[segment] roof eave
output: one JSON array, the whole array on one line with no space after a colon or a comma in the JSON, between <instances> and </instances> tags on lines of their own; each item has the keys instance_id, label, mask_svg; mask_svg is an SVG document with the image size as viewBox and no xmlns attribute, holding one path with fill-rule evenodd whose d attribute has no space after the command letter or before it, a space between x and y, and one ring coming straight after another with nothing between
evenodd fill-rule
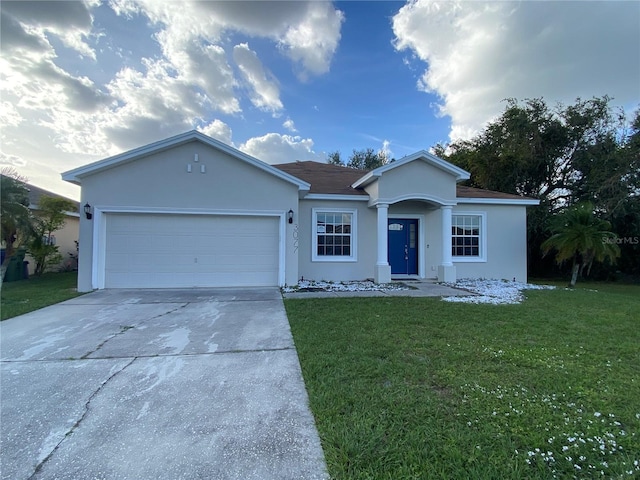
<instances>
[{"instance_id":1,"label":"roof eave","mask_svg":"<svg viewBox=\"0 0 640 480\"><path fill-rule=\"evenodd\" d=\"M361 187L365 187L379 178L380 178L381 174L375 172L377 171L375 170L369 172L352 184L351 187L355 189Z\"/></svg>"},{"instance_id":2,"label":"roof eave","mask_svg":"<svg viewBox=\"0 0 640 480\"><path fill-rule=\"evenodd\" d=\"M457 197L457 202L460 204L482 204L505 205L535 206L540 204L540 200L527 198L518 199L484 198L462 197Z\"/></svg>"}]
</instances>

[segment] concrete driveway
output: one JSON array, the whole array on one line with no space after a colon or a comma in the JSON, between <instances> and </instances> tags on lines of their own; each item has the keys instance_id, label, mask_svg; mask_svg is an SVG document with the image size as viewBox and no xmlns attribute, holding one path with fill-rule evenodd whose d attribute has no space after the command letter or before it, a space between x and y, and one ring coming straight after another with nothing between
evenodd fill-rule
<instances>
[{"instance_id":1,"label":"concrete driveway","mask_svg":"<svg viewBox=\"0 0 640 480\"><path fill-rule=\"evenodd\" d=\"M132 290L99 291L0 323L1 356L1 479L324 479L328 476L280 293L276 288L254 289Z\"/></svg>"}]
</instances>

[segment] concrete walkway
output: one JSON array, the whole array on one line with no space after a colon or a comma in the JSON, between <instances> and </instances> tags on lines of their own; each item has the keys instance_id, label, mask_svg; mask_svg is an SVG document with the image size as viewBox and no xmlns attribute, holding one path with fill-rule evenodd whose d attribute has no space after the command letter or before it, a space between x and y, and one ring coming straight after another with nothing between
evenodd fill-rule
<instances>
[{"instance_id":1,"label":"concrete walkway","mask_svg":"<svg viewBox=\"0 0 640 480\"><path fill-rule=\"evenodd\" d=\"M454 288L439 284L433 280L419 280L411 279L409 280L397 280L398 282L403 283L410 288L406 290L358 291L332 291L298 292L284 293L283 297L288 299L311 298L372 297L432 297L455 296L467 296L475 294L468 291Z\"/></svg>"},{"instance_id":2,"label":"concrete walkway","mask_svg":"<svg viewBox=\"0 0 640 480\"><path fill-rule=\"evenodd\" d=\"M279 290L269 289L224 289L99 291L0 323L1 349L1 404L0 469L2 479L129 479L142 480L171 479L328 479L327 471Z\"/></svg>"}]
</instances>

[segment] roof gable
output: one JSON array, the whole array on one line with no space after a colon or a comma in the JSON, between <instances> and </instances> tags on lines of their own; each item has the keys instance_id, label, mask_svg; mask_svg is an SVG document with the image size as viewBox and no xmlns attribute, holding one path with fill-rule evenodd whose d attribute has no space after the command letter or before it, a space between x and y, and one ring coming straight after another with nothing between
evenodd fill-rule
<instances>
[{"instance_id":1,"label":"roof gable","mask_svg":"<svg viewBox=\"0 0 640 480\"><path fill-rule=\"evenodd\" d=\"M470 179L470 173L423 150L412 154L404 157L394 162L391 162L368 172L352 185L354 188L366 186L380 178L385 172L399 168L409 163L416 161L422 161L443 171L453 176L456 182Z\"/></svg>"},{"instance_id":2,"label":"roof gable","mask_svg":"<svg viewBox=\"0 0 640 480\"><path fill-rule=\"evenodd\" d=\"M84 177L152 155L193 141L197 141L223 152L235 158L297 186L300 191L306 192L311 187L308 183L288 173L251 156L226 144L194 130L125 152L66 172L61 175L63 180L80 185Z\"/></svg>"}]
</instances>

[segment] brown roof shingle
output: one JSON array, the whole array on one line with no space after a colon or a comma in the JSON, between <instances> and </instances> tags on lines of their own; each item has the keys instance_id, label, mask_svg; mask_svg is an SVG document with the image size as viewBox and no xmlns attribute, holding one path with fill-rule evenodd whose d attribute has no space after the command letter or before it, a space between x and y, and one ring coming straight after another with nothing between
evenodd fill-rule
<instances>
[{"instance_id":1,"label":"brown roof shingle","mask_svg":"<svg viewBox=\"0 0 640 480\"><path fill-rule=\"evenodd\" d=\"M310 193L321 194L360 195L368 195L362 188L355 189L350 186L369 172L367 171L311 161L300 161L293 163L278 164L273 166L310 184ZM458 198L471 198L515 200L526 200L531 198L511 194L465 186L457 185L456 194Z\"/></svg>"},{"instance_id":2,"label":"brown roof shingle","mask_svg":"<svg viewBox=\"0 0 640 480\"><path fill-rule=\"evenodd\" d=\"M488 190L472 187L457 185L456 194L457 198L472 198L495 199L520 200L531 200L531 198L517 195Z\"/></svg>"},{"instance_id":3,"label":"brown roof shingle","mask_svg":"<svg viewBox=\"0 0 640 480\"><path fill-rule=\"evenodd\" d=\"M29 202L31 206L38 206L41 197L46 196L56 198L62 198L73 202L77 211L79 208L79 202L69 198L49 191L25 182L20 181L28 190L28 194Z\"/></svg>"},{"instance_id":4,"label":"brown roof shingle","mask_svg":"<svg viewBox=\"0 0 640 480\"><path fill-rule=\"evenodd\" d=\"M329 164L321 163L313 161L299 161L294 163L289 163L274 165L273 166L312 185L309 193L316 194L364 195L368 195L363 189L353 189L351 186L354 182L366 174L366 171Z\"/></svg>"}]
</instances>

